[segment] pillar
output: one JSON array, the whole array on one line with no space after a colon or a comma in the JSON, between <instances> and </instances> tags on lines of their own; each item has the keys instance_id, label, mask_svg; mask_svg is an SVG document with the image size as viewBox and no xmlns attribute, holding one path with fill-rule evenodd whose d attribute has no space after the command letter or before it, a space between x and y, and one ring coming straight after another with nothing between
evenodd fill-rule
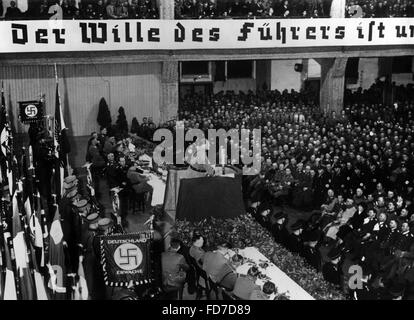
<instances>
[{"instance_id":1,"label":"pillar","mask_svg":"<svg viewBox=\"0 0 414 320\"><path fill-rule=\"evenodd\" d=\"M161 91L160 117L160 121L163 122L167 121L177 116L178 112L178 92L179 88L178 86L179 82L178 65L178 61L163 61L162 64ZM174 20L174 4L175 6L174 0L156 0L159 7L160 17L161 20Z\"/></svg>"},{"instance_id":2,"label":"pillar","mask_svg":"<svg viewBox=\"0 0 414 320\"><path fill-rule=\"evenodd\" d=\"M387 104L391 104L393 101L393 88L392 84L393 64L393 57L380 57L378 61L378 77L382 80L384 80L383 87L383 103Z\"/></svg>"},{"instance_id":3,"label":"pillar","mask_svg":"<svg viewBox=\"0 0 414 320\"><path fill-rule=\"evenodd\" d=\"M264 84L269 90L271 87L271 60L257 60L256 63L256 89L259 90L263 90L263 88Z\"/></svg>"},{"instance_id":4,"label":"pillar","mask_svg":"<svg viewBox=\"0 0 414 320\"><path fill-rule=\"evenodd\" d=\"M333 18L345 18L346 4L346 0L334 0L331 2L330 17Z\"/></svg>"},{"instance_id":5,"label":"pillar","mask_svg":"<svg viewBox=\"0 0 414 320\"><path fill-rule=\"evenodd\" d=\"M167 121L177 116L178 112L179 95L178 92L179 88L178 61L163 61L162 64L161 91L160 117L160 121L163 122Z\"/></svg>"},{"instance_id":6,"label":"pillar","mask_svg":"<svg viewBox=\"0 0 414 320\"><path fill-rule=\"evenodd\" d=\"M320 107L322 112L330 116L334 110L337 115L342 111L343 107L344 94L345 86L345 71L347 62L347 58L327 58L325 59L319 59L317 60L321 67L320 101Z\"/></svg>"},{"instance_id":7,"label":"pillar","mask_svg":"<svg viewBox=\"0 0 414 320\"><path fill-rule=\"evenodd\" d=\"M160 19L165 20L174 20L174 0L156 0L158 5L159 5Z\"/></svg>"}]
</instances>

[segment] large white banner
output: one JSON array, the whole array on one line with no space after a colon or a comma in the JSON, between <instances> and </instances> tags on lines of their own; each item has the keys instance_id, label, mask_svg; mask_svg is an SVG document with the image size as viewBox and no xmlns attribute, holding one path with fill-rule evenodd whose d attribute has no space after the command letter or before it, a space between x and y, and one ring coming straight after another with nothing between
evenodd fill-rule
<instances>
[{"instance_id":1,"label":"large white banner","mask_svg":"<svg viewBox=\"0 0 414 320\"><path fill-rule=\"evenodd\" d=\"M414 45L414 18L387 18L385 19L304 19L264 20L260 19L252 20L107 20L102 20L20 21L6 21L0 22L0 53L20 52L95 51L116 50L171 50L194 49L229 49L272 48L340 46L405 45Z\"/></svg>"}]
</instances>

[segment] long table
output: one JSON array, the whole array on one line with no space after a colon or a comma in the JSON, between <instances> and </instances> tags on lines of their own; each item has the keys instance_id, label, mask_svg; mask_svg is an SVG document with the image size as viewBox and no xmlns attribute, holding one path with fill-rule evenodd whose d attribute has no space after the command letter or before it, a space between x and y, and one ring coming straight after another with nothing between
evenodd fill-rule
<instances>
[{"instance_id":1,"label":"long table","mask_svg":"<svg viewBox=\"0 0 414 320\"><path fill-rule=\"evenodd\" d=\"M278 293L283 293L288 296L290 300L316 300L285 273L281 270L261 253L257 248L253 247L246 247L246 248L238 250L238 254L242 255L244 257L253 261L259 269L261 273L265 274L275 285ZM235 272L246 275L248 271L252 264L247 262L237 268ZM265 281L261 279L257 279L256 283L261 287L262 287ZM265 262L269 265L263 270L258 264Z\"/></svg>"}]
</instances>

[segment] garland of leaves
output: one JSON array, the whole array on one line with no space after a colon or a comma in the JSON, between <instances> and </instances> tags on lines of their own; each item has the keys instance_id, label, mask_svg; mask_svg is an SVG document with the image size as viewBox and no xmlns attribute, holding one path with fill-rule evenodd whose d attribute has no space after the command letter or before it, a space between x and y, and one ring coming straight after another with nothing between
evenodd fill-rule
<instances>
[{"instance_id":1,"label":"garland of leaves","mask_svg":"<svg viewBox=\"0 0 414 320\"><path fill-rule=\"evenodd\" d=\"M299 285L317 300L342 300L346 299L334 286L324 280L322 275L306 264L303 258L296 254L292 253L274 241L270 233L265 229L249 214L245 214L233 219L217 219L212 217L198 222L176 221L175 230L182 241L187 245L191 245L191 238L194 231L200 232L205 237L205 250L210 250L214 249L215 244L225 241L231 243L233 247L242 249L246 247L254 246Z\"/></svg>"}]
</instances>

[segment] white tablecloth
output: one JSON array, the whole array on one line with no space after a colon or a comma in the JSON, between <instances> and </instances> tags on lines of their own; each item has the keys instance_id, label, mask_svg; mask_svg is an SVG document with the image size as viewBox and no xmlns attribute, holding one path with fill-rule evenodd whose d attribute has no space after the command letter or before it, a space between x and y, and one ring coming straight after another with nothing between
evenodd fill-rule
<instances>
[{"instance_id":1,"label":"white tablecloth","mask_svg":"<svg viewBox=\"0 0 414 320\"><path fill-rule=\"evenodd\" d=\"M244 257L249 259L255 262L262 273L266 275L275 285L277 289L278 293L283 293L287 295L290 300L316 300L287 275L263 255L257 248L253 247L248 247L237 252ZM245 263L237 268L236 272L240 274L246 274L251 266L249 263ZM264 262L268 263L268 267L264 270L257 265ZM257 284L262 287L264 283L264 281L258 278Z\"/></svg>"},{"instance_id":2,"label":"white tablecloth","mask_svg":"<svg viewBox=\"0 0 414 320\"><path fill-rule=\"evenodd\" d=\"M166 183L161 178L156 175L151 173L152 174L145 175L150 179L146 182L153 187L153 192L151 205L154 206L158 205L162 205L164 201L165 190L166 188Z\"/></svg>"}]
</instances>

